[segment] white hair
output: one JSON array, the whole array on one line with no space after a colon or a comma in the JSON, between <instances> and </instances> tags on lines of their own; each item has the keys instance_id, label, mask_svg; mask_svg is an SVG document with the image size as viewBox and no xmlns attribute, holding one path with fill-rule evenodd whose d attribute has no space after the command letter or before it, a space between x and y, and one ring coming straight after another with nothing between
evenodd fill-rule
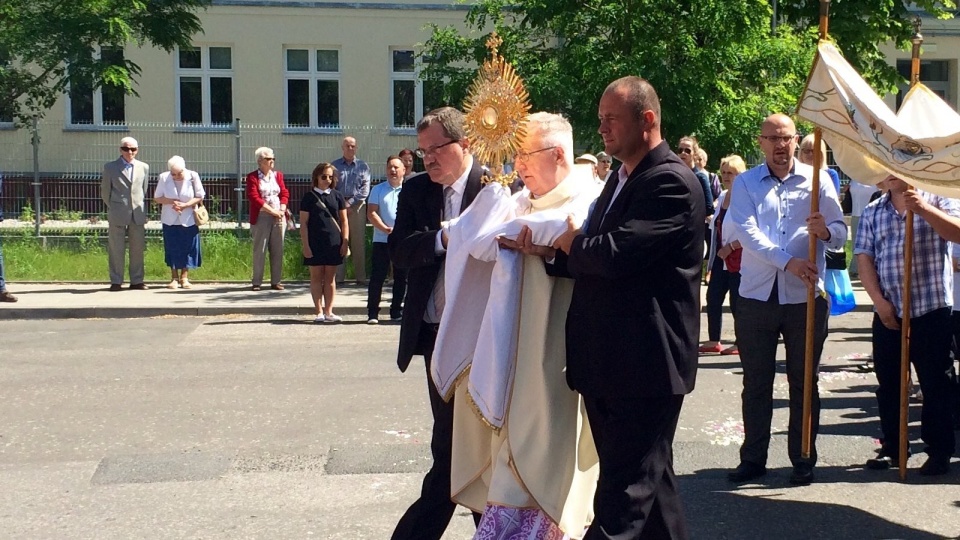
<instances>
[{"instance_id":1,"label":"white hair","mask_svg":"<svg viewBox=\"0 0 960 540\"><path fill-rule=\"evenodd\" d=\"M564 150L564 160L567 164L572 166L574 161L573 148L573 131L570 122L561 115L547 112L537 112L528 116L526 130L528 136L538 137L545 146L558 146Z\"/></svg>"},{"instance_id":2,"label":"white hair","mask_svg":"<svg viewBox=\"0 0 960 540\"><path fill-rule=\"evenodd\" d=\"M138 143L136 139L132 137L125 137L121 139L120 144L121 147L125 146L134 148L138 148Z\"/></svg>"},{"instance_id":3,"label":"white hair","mask_svg":"<svg viewBox=\"0 0 960 540\"><path fill-rule=\"evenodd\" d=\"M255 150L255 156L258 161L266 155L274 155L273 149L266 147L260 147Z\"/></svg>"},{"instance_id":4,"label":"white hair","mask_svg":"<svg viewBox=\"0 0 960 540\"><path fill-rule=\"evenodd\" d=\"M186 169L185 162L184 158L178 155L174 155L168 160L167 165L169 171L174 171L178 170L181 171Z\"/></svg>"}]
</instances>

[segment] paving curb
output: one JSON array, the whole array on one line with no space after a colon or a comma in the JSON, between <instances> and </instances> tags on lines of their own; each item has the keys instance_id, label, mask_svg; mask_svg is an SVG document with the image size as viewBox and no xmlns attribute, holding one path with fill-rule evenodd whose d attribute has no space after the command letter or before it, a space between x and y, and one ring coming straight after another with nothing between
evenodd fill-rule
<instances>
[{"instance_id":1,"label":"paving curb","mask_svg":"<svg viewBox=\"0 0 960 540\"><path fill-rule=\"evenodd\" d=\"M74 307L52 308L10 308L0 309L0 321L13 320L78 319L119 319L150 318L168 316L193 317L208 317L234 315L269 316L291 316L306 317L314 314L312 307L306 306L277 306L221 307L138 307ZM344 306L335 309L336 313L343 316L366 316L366 309L361 307Z\"/></svg>"}]
</instances>

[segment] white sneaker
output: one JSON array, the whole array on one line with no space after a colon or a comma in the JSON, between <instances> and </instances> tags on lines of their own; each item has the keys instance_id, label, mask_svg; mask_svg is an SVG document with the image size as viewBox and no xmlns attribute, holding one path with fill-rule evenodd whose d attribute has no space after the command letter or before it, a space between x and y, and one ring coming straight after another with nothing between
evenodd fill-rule
<instances>
[{"instance_id":1,"label":"white sneaker","mask_svg":"<svg viewBox=\"0 0 960 540\"><path fill-rule=\"evenodd\" d=\"M367 324L370 325L375 325L379 324L379 320L376 318L371 318L367 320Z\"/></svg>"},{"instance_id":2,"label":"white sneaker","mask_svg":"<svg viewBox=\"0 0 960 540\"><path fill-rule=\"evenodd\" d=\"M180 286L179 282L176 280L172 280L167 286L168 289L178 289Z\"/></svg>"},{"instance_id":3,"label":"white sneaker","mask_svg":"<svg viewBox=\"0 0 960 540\"><path fill-rule=\"evenodd\" d=\"M325 318L323 314L320 314L316 316L313 322L316 323L321 323L325 322Z\"/></svg>"},{"instance_id":4,"label":"white sneaker","mask_svg":"<svg viewBox=\"0 0 960 540\"><path fill-rule=\"evenodd\" d=\"M325 317L325 321L323 322L330 323L338 323L343 321L342 317L339 316L334 314Z\"/></svg>"}]
</instances>

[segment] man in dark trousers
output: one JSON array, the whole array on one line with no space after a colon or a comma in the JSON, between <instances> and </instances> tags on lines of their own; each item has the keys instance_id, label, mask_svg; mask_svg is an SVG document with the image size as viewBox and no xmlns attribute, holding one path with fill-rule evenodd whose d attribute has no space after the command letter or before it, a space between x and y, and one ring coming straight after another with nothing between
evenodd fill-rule
<instances>
[{"instance_id":1,"label":"man in dark trousers","mask_svg":"<svg viewBox=\"0 0 960 540\"><path fill-rule=\"evenodd\" d=\"M600 128L606 151L623 163L621 169L608 180L583 230L572 228L555 242L559 251L552 272L569 273L576 281L566 323L567 379L571 387L582 394L599 456L600 476L595 499L595 518L584 539L684 538L688 536L673 466L672 445L684 396L693 390L697 368L700 315L700 275L703 256L705 201L698 179L660 137L660 101L653 86L640 77L624 77L609 84L599 103Z\"/></svg>"},{"instance_id":2,"label":"man in dark trousers","mask_svg":"<svg viewBox=\"0 0 960 540\"><path fill-rule=\"evenodd\" d=\"M427 386L434 422L431 445L434 464L424 479L420 497L403 515L392 536L393 540L412 539L423 540L440 539L457 507L451 500L450 477L453 418L453 402L445 403L430 378L431 359L444 305L443 272L447 239L447 223L467 208L480 190L483 171L470 154L465 132L463 114L454 108L444 107L427 113L417 125L418 148L415 153L422 158L426 171L407 180L400 195L393 232L388 237L388 246L393 265L408 271L407 294L402 317L397 366L405 372L413 355L422 355L425 361ZM479 521L480 514L474 514L475 523Z\"/></svg>"}]
</instances>

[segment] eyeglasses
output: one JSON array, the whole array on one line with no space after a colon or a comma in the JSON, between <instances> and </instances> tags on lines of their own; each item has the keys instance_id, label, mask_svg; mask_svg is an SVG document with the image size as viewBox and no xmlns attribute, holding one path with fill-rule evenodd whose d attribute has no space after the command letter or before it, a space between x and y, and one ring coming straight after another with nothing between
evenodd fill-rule
<instances>
[{"instance_id":1,"label":"eyeglasses","mask_svg":"<svg viewBox=\"0 0 960 540\"><path fill-rule=\"evenodd\" d=\"M261 159L265 161L275 161L275 158L273 157L262 157Z\"/></svg>"},{"instance_id":2,"label":"eyeglasses","mask_svg":"<svg viewBox=\"0 0 960 540\"><path fill-rule=\"evenodd\" d=\"M677 154L692 154L693 152L692 148L680 148L677 150Z\"/></svg>"},{"instance_id":3,"label":"eyeglasses","mask_svg":"<svg viewBox=\"0 0 960 540\"><path fill-rule=\"evenodd\" d=\"M136 147L120 147L120 150L124 152L134 152L138 151L138 148Z\"/></svg>"},{"instance_id":4,"label":"eyeglasses","mask_svg":"<svg viewBox=\"0 0 960 540\"><path fill-rule=\"evenodd\" d=\"M788 144L796 138L796 134L791 135L786 135L782 136L778 135L761 135L760 137L772 143L777 144L777 143Z\"/></svg>"},{"instance_id":5,"label":"eyeglasses","mask_svg":"<svg viewBox=\"0 0 960 540\"><path fill-rule=\"evenodd\" d=\"M460 141L456 139L445 143L431 147L427 149L417 148L414 152L418 158L424 158L428 155L434 155L439 149L452 144L459 142Z\"/></svg>"},{"instance_id":6,"label":"eyeglasses","mask_svg":"<svg viewBox=\"0 0 960 540\"><path fill-rule=\"evenodd\" d=\"M515 161L519 161L525 163L528 161L531 155L557 148L557 146L550 146L541 149L530 152L520 152L515 155Z\"/></svg>"},{"instance_id":7,"label":"eyeglasses","mask_svg":"<svg viewBox=\"0 0 960 540\"><path fill-rule=\"evenodd\" d=\"M334 175L328 175L322 174L317 177L320 179L328 179L332 180L334 177Z\"/></svg>"}]
</instances>

